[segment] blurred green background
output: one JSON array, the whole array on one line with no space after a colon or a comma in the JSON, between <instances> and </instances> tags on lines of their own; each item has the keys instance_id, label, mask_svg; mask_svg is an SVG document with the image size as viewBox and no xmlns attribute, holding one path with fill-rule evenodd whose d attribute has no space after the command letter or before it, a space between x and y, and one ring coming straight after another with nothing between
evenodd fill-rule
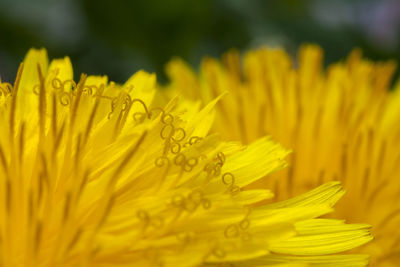
<instances>
[{"instance_id":1,"label":"blurred green background","mask_svg":"<svg viewBox=\"0 0 400 267\"><path fill-rule=\"evenodd\" d=\"M326 63L343 59L353 47L360 47L367 57L378 60L389 59L400 59L400 0L371 1L367 0L353 1L317 0L282 0L278 1L260 0L200 0L196 1L180 0L145 0L128 1L92 0L0 0L0 74L3 81L13 81L18 65L30 47L46 47L51 58L69 55L73 62L76 76L82 72L90 74L107 74L113 81L122 82L139 69L156 72L161 81L165 81L164 65L172 56L179 56L196 66L204 55L219 56L230 48L244 50L262 45L283 46L291 53L295 54L298 46L306 41L320 44L326 50L325 59Z\"/></svg>"}]
</instances>

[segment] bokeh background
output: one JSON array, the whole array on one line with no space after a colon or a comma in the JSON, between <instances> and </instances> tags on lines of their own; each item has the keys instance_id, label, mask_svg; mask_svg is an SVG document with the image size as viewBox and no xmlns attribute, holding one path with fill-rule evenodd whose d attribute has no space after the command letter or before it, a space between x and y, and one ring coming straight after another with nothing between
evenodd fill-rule
<instances>
[{"instance_id":1,"label":"bokeh background","mask_svg":"<svg viewBox=\"0 0 400 267\"><path fill-rule=\"evenodd\" d=\"M180 56L196 67L204 55L217 57L231 48L236 48L242 51L263 45L282 46L294 55L299 45L305 42L319 43L325 50L325 63L343 59L353 47L360 47L366 56L375 60L400 59L400 0L362 0L358 1L340 0L204 0L193 1L183 0L130 0L120 1L98 0L0 0L0 74L3 81L13 81L18 65L30 47L47 47L51 58L69 55L73 62L76 76L82 72L90 74L107 74L113 81L122 82L139 69L156 72L161 81L165 83L164 65L172 56Z\"/></svg>"}]
</instances>

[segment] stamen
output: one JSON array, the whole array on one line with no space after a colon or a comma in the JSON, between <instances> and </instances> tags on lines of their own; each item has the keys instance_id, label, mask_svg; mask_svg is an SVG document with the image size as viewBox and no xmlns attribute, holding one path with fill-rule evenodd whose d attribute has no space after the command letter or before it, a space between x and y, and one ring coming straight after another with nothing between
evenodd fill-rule
<instances>
[{"instance_id":1,"label":"stamen","mask_svg":"<svg viewBox=\"0 0 400 267\"><path fill-rule=\"evenodd\" d=\"M157 187L157 191L161 188L165 181L167 177L170 167L170 161L167 157L163 156L159 157L155 160L155 165L160 168L164 166L164 165L166 166L165 170L160 178L160 182L159 182Z\"/></svg>"},{"instance_id":2,"label":"stamen","mask_svg":"<svg viewBox=\"0 0 400 267\"><path fill-rule=\"evenodd\" d=\"M321 126L321 124L323 113L324 110L322 105L321 105L318 110L317 112L317 116L315 120L314 129L314 138L318 138Z\"/></svg>"},{"instance_id":3,"label":"stamen","mask_svg":"<svg viewBox=\"0 0 400 267\"><path fill-rule=\"evenodd\" d=\"M225 162L226 158L224 153L223 152L219 152L217 155L217 157L220 163L221 163L221 168Z\"/></svg>"},{"instance_id":4,"label":"stamen","mask_svg":"<svg viewBox=\"0 0 400 267\"><path fill-rule=\"evenodd\" d=\"M88 169L86 169L86 170L81 181L77 194L77 201L79 200L86 185L90 174L90 170Z\"/></svg>"},{"instance_id":5,"label":"stamen","mask_svg":"<svg viewBox=\"0 0 400 267\"><path fill-rule=\"evenodd\" d=\"M167 139L171 139L172 135L173 135L175 130L173 125L171 124L165 124L160 133L161 138L165 140Z\"/></svg>"},{"instance_id":6,"label":"stamen","mask_svg":"<svg viewBox=\"0 0 400 267\"><path fill-rule=\"evenodd\" d=\"M146 118L146 114L141 112L135 112L133 115L133 117L134 121L138 123L142 123L145 119Z\"/></svg>"},{"instance_id":7,"label":"stamen","mask_svg":"<svg viewBox=\"0 0 400 267\"><path fill-rule=\"evenodd\" d=\"M163 116L162 114L161 120L164 124L169 125L173 123L174 119L174 118L171 114L167 114L163 113Z\"/></svg>"},{"instance_id":8,"label":"stamen","mask_svg":"<svg viewBox=\"0 0 400 267\"><path fill-rule=\"evenodd\" d=\"M52 97L52 117L51 126L53 138L55 139L57 135L57 106L56 93L53 92Z\"/></svg>"},{"instance_id":9,"label":"stamen","mask_svg":"<svg viewBox=\"0 0 400 267\"><path fill-rule=\"evenodd\" d=\"M317 186L322 185L324 183L325 171L326 170L321 169L323 170L320 170L318 178L318 182Z\"/></svg>"},{"instance_id":10,"label":"stamen","mask_svg":"<svg viewBox=\"0 0 400 267\"><path fill-rule=\"evenodd\" d=\"M193 145L203 140L203 138L201 137L196 136L192 136L189 140L189 144L192 145Z\"/></svg>"},{"instance_id":11,"label":"stamen","mask_svg":"<svg viewBox=\"0 0 400 267\"><path fill-rule=\"evenodd\" d=\"M372 155L373 148L374 136L374 131L372 127L370 127L368 128L367 141L367 150L369 153L369 155Z\"/></svg>"},{"instance_id":12,"label":"stamen","mask_svg":"<svg viewBox=\"0 0 400 267\"><path fill-rule=\"evenodd\" d=\"M133 148L129 151L116 170L110 181L110 185L115 183L120 174L125 167L136 152L144 140L147 135L147 131L144 131Z\"/></svg>"},{"instance_id":13,"label":"stamen","mask_svg":"<svg viewBox=\"0 0 400 267\"><path fill-rule=\"evenodd\" d=\"M377 199L377 195L378 197L379 193L383 193L383 189L387 186L389 185L388 180L385 180L382 182L377 186L375 186L374 190L371 192L369 197L367 201L368 204L369 202L369 207L371 207Z\"/></svg>"},{"instance_id":14,"label":"stamen","mask_svg":"<svg viewBox=\"0 0 400 267\"><path fill-rule=\"evenodd\" d=\"M353 162L356 162L359 158L361 146L363 142L364 135L361 133L359 133L357 137L356 138L356 139L353 151L354 151L353 158Z\"/></svg>"},{"instance_id":15,"label":"stamen","mask_svg":"<svg viewBox=\"0 0 400 267\"><path fill-rule=\"evenodd\" d=\"M98 87L96 87L96 93L92 96L96 98L96 100L100 100L102 98L108 98L107 96L103 96L103 92L104 92L105 85L103 83Z\"/></svg>"},{"instance_id":16,"label":"stamen","mask_svg":"<svg viewBox=\"0 0 400 267\"><path fill-rule=\"evenodd\" d=\"M241 139L245 144L248 143L247 128L245 122L243 106L243 102L241 98L238 98L239 104L238 102L238 106L239 110L237 115L239 128L240 132Z\"/></svg>"},{"instance_id":17,"label":"stamen","mask_svg":"<svg viewBox=\"0 0 400 267\"><path fill-rule=\"evenodd\" d=\"M71 103L72 99L72 95L68 92L63 92L59 94L59 98L60 104L64 106L68 106Z\"/></svg>"},{"instance_id":18,"label":"stamen","mask_svg":"<svg viewBox=\"0 0 400 267\"><path fill-rule=\"evenodd\" d=\"M249 219L246 218L242 220L239 224L240 228L243 230L245 230L249 228L250 224L250 223Z\"/></svg>"},{"instance_id":19,"label":"stamen","mask_svg":"<svg viewBox=\"0 0 400 267\"><path fill-rule=\"evenodd\" d=\"M187 212L191 213L195 211L197 208L199 204L200 203L196 203L190 199L187 199L184 204L184 208Z\"/></svg>"},{"instance_id":20,"label":"stamen","mask_svg":"<svg viewBox=\"0 0 400 267\"><path fill-rule=\"evenodd\" d=\"M157 108L153 108L149 111L148 116L149 119L152 119L154 115L155 110L156 111L159 111L158 115L162 114L162 116L165 112L162 108L158 107Z\"/></svg>"},{"instance_id":21,"label":"stamen","mask_svg":"<svg viewBox=\"0 0 400 267\"><path fill-rule=\"evenodd\" d=\"M6 98L12 91L13 88L11 84L9 83L0 83L0 98L2 97Z\"/></svg>"},{"instance_id":22,"label":"stamen","mask_svg":"<svg viewBox=\"0 0 400 267\"><path fill-rule=\"evenodd\" d=\"M296 121L293 129L292 136L293 143L296 144L297 142L301 126L303 124L302 119L303 121L303 108L299 101L299 104L297 108L296 119Z\"/></svg>"},{"instance_id":23,"label":"stamen","mask_svg":"<svg viewBox=\"0 0 400 267\"><path fill-rule=\"evenodd\" d=\"M42 73L40 66L38 62L37 67L39 82L39 104L38 108L39 116L39 128L40 138L43 138L45 133L45 128L46 104L46 98L45 93L46 95L45 86L45 79Z\"/></svg>"},{"instance_id":24,"label":"stamen","mask_svg":"<svg viewBox=\"0 0 400 267\"><path fill-rule=\"evenodd\" d=\"M180 166L184 166L186 162L186 158L184 154L181 153L177 155L174 159L174 161L175 165Z\"/></svg>"},{"instance_id":25,"label":"stamen","mask_svg":"<svg viewBox=\"0 0 400 267\"><path fill-rule=\"evenodd\" d=\"M387 143L385 139L382 143L382 145L380 147L379 156L378 154L378 159L377 163L376 168L377 173L380 173L383 167L385 160L386 145ZM378 177L380 177L379 174Z\"/></svg>"},{"instance_id":26,"label":"stamen","mask_svg":"<svg viewBox=\"0 0 400 267\"><path fill-rule=\"evenodd\" d=\"M43 226L41 221L38 221L36 225L35 235L34 240L34 251L35 255L37 255L39 248L41 240L42 232L42 228Z\"/></svg>"},{"instance_id":27,"label":"stamen","mask_svg":"<svg viewBox=\"0 0 400 267\"><path fill-rule=\"evenodd\" d=\"M138 210L136 214L137 218L141 221L146 225L148 225L149 221L150 221L150 217L148 213L146 211L142 210Z\"/></svg>"},{"instance_id":28,"label":"stamen","mask_svg":"<svg viewBox=\"0 0 400 267\"><path fill-rule=\"evenodd\" d=\"M383 218L381 220L380 224L376 226L376 229L382 229L384 228L390 223L400 216L400 208L397 209L393 211L389 214Z\"/></svg>"},{"instance_id":29,"label":"stamen","mask_svg":"<svg viewBox=\"0 0 400 267\"><path fill-rule=\"evenodd\" d=\"M42 169L43 167L42 174L44 174L40 177L44 178L45 181L48 186L49 189L50 187L50 183L48 169L47 165L47 161L44 153L42 151L40 154L41 164L42 162Z\"/></svg>"},{"instance_id":30,"label":"stamen","mask_svg":"<svg viewBox=\"0 0 400 267\"><path fill-rule=\"evenodd\" d=\"M258 136L264 136L266 133L267 132L265 128L266 122L266 105L264 102L260 107L259 111L258 128L258 132L259 132Z\"/></svg>"},{"instance_id":31,"label":"stamen","mask_svg":"<svg viewBox=\"0 0 400 267\"><path fill-rule=\"evenodd\" d=\"M176 154L178 154L181 150L181 145L179 143L175 142L173 142L173 143L170 147L170 149L171 153Z\"/></svg>"},{"instance_id":32,"label":"stamen","mask_svg":"<svg viewBox=\"0 0 400 267\"><path fill-rule=\"evenodd\" d=\"M78 229L75 233L72 239L67 247L67 251L70 251L74 246L77 242L81 236L82 232L82 228L78 228Z\"/></svg>"},{"instance_id":33,"label":"stamen","mask_svg":"<svg viewBox=\"0 0 400 267\"><path fill-rule=\"evenodd\" d=\"M63 82L62 84L61 80L55 77L51 82L52 86L55 90L59 90L64 89Z\"/></svg>"},{"instance_id":34,"label":"stamen","mask_svg":"<svg viewBox=\"0 0 400 267\"><path fill-rule=\"evenodd\" d=\"M227 172L222 175L222 181L225 185L229 185L230 186L234 185L235 181L235 179L232 173Z\"/></svg>"},{"instance_id":35,"label":"stamen","mask_svg":"<svg viewBox=\"0 0 400 267\"><path fill-rule=\"evenodd\" d=\"M167 157L163 156L160 156L162 157L158 157L155 161L155 164L157 167L161 167L165 165L169 165L169 159Z\"/></svg>"},{"instance_id":36,"label":"stamen","mask_svg":"<svg viewBox=\"0 0 400 267\"><path fill-rule=\"evenodd\" d=\"M24 148L24 142L25 126L25 122L22 122L20 131L19 148L19 161L21 165L22 163Z\"/></svg>"},{"instance_id":37,"label":"stamen","mask_svg":"<svg viewBox=\"0 0 400 267\"><path fill-rule=\"evenodd\" d=\"M80 162L81 143L82 143L81 141L82 137L81 139L82 134L80 133L79 133L76 139L77 139L76 141L76 145L74 161L74 166L75 170L77 170Z\"/></svg>"},{"instance_id":38,"label":"stamen","mask_svg":"<svg viewBox=\"0 0 400 267\"><path fill-rule=\"evenodd\" d=\"M2 147L0 143L0 162L3 167L4 172L7 174L8 172L8 164L6 158L4 154L3 148Z\"/></svg>"},{"instance_id":39,"label":"stamen","mask_svg":"<svg viewBox=\"0 0 400 267\"><path fill-rule=\"evenodd\" d=\"M242 231L241 238L243 241L250 241L252 239L252 235L249 233L245 231L243 233Z\"/></svg>"},{"instance_id":40,"label":"stamen","mask_svg":"<svg viewBox=\"0 0 400 267\"><path fill-rule=\"evenodd\" d=\"M226 252L220 248L215 248L212 252L213 255L220 259L224 259L222 258L226 257Z\"/></svg>"},{"instance_id":41,"label":"stamen","mask_svg":"<svg viewBox=\"0 0 400 267\"><path fill-rule=\"evenodd\" d=\"M361 182L362 183L361 186L361 192L364 192L365 193L364 197L367 193L368 187L370 175L370 166L367 166L364 172L364 174L363 178Z\"/></svg>"},{"instance_id":42,"label":"stamen","mask_svg":"<svg viewBox=\"0 0 400 267\"><path fill-rule=\"evenodd\" d=\"M206 198L203 198L201 202L202 205L205 210L206 210L210 209L212 204L210 200Z\"/></svg>"},{"instance_id":43,"label":"stamen","mask_svg":"<svg viewBox=\"0 0 400 267\"><path fill-rule=\"evenodd\" d=\"M41 171L39 174L38 185L38 191L37 202L37 206L39 206L43 198L43 181L45 178L44 179L44 175ZM49 186L48 183L47 186Z\"/></svg>"},{"instance_id":44,"label":"stamen","mask_svg":"<svg viewBox=\"0 0 400 267\"><path fill-rule=\"evenodd\" d=\"M13 91L13 86L9 83L3 83L3 85L5 89L5 96L9 94Z\"/></svg>"},{"instance_id":45,"label":"stamen","mask_svg":"<svg viewBox=\"0 0 400 267\"><path fill-rule=\"evenodd\" d=\"M197 204L201 203L201 202L203 199L204 195L203 191L199 189L197 189L193 190L188 196L188 200L189 199L195 203Z\"/></svg>"},{"instance_id":46,"label":"stamen","mask_svg":"<svg viewBox=\"0 0 400 267\"><path fill-rule=\"evenodd\" d=\"M61 126L60 130L57 135L53 146L53 155L55 156L56 153L59 146L61 142L61 140L64 135L65 122L65 120Z\"/></svg>"},{"instance_id":47,"label":"stamen","mask_svg":"<svg viewBox=\"0 0 400 267\"><path fill-rule=\"evenodd\" d=\"M346 180L347 167L348 149L348 145L347 143L343 143L342 145L341 158L341 172L340 170L341 175L341 179L344 184Z\"/></svg>"},{"instance_id":48,"label":"stamen","mask_svg":"<svg viewBox=\"0 0 400 267\"><path fill-rule=\"evenodd\" d=\"M79 80L78 85L72 80L65 80L62 84L62 91L69 93L71 96L71 98L77 96L77 86L79 86ZM73 88L68 88L68 90L67 91L65 87L68 83L72 83L71 84L70 86ZM82 79L82 75L84 75L83 73L81 76ZM82 91L83 93L83 90Z\"/></svg>"},{"instance_id":49,"label":"stamen","mask_svg":"<svg viewBox=\"0 0 400 267\"><path fill-rule=\"evenodd\" d=\"M186 133L183 128L177 128L175 129L174 130L172 136L171 135L172 140L177 141L175 142L179 142L181 141L185 138L186 134Z\"/></svg>"},{"instance_id":50,"label":"stamen","mask_svg":"<svg viewBox=\"0 0 400 267\"><path fill-rule=\"evenodd\" d=\"M96 246L96 247L91 250L89 257L90 259L94 258L101 250L103 248L99 245Z\"/></svg>"},{"instance_id":51,"label":"stamen","mask_svg":"<svg viewBox=\"0 0 400 267\"><path fill-rule=\"evenodd\" d=\"M180 232L176 234L176 237L178 241L184 243L182 244L187 244L192 240L194 239L195 235L195 233L191 232Z\"/></svg>"},{"instance_id":52,"label":"stamen","mask_svg":"<svg viewBox=\"0 0 400 267\"><path fill-rule=\"evenodd\" d=\"M287 190L288 196L290 196L292 195L292 191L294 175L296 163L296 154L294 151L292 154L292 159L291 164L288 168L287 183ZM279 191L274 191L277 192Z\"/></svg>"},{"instance_id":53,"label":"stamen","mask_svg":"<svg viewBox=\"0 0 400 267\"><path fill-rule=\"evenodd\" d=\"M183 195L179 194L174 196L173 197L171 202L174 206L179 207L184 207L185 201L185 197Z\"/></svg>"},{"instance_id":54,"label":"stamen","mask_svg":"<svg viewBox=\"0 0 400 267\"><path fill-rule=\"evenodd\" d=\"M11 213L11 209L12 195L12 186L11 182L9 178L7 178L6 181L6 192L5 190L6 196L6 210L8 215L12 214Z\"/></svg>"},{"instance_id":55,"label":"stamen","mask_svg":"<svg viewBox=\"0 0 400 267\"><path fill-rule=\"evenodd\" d=\"M126 95L124 102L121 104L123 105L121 111L122 117L119 123L119 131L121 131L125 125L128 118L129 113L131 109L132 105L131 97L128 95ZM143 121L146 117L147 116L143 116Z\"/></svg>"},{"instance_id":56,"label":"stamen","mask_svg":"<svg viewBox=\"0 0 400 267\"><path fill-rule=\"evenodd\" d=\"M132 99L131 102L132 107L134 103L138 103L141 104L141 105L143 108L148 118L150 118L150 114L146 105L143 100L135 98L136 99ZM130 97L128 94L129 98L130 100Z\"/></svg>"},{"instance_id":57,"label":"stamen","mask_svg":"<svg viewBox=\"0 0 400 267\"><path fill-rule=\"evenodd\" d=\"M72 107L70 119L71 119L71 128L69 129L73 129L74 127L75 120L77 116L77 112L83 90L84 85L87 77L87 75L83 74L82 74L79 83L78 81L77 89L71 92L76 92L76 98L73 104L73 107Z\"/></svg>"},{"instance_id":58,"label":"stamen","mask_svg":"<svg viewBox=\"0 0 400 267\"><path fill-rule=\"evenodd\" d=\"M118 117L115 124L114 131L114 139L117 138L117 137L120 132L122 128L121 128L123 113L123 111L121 110L118 115Z\"/></svg>"},{"instance_id":59,"label":"stamen","mask_svg":"<svg viewBox=\"0 0 400 267\"><path fill-rule=\"evenodd\" d=\"M29 190L28 205L28 222L30 223L32 222L33 214L33 208L34 204L33 195L33 190L31 189Z\"/></svg>"},{"instance_id":60,"label":"stamen","mask_svg":"<svg viewBox=\"0 0 400 267\"><path fill-rule=\"evenodd\" d=\"M198 161L198 159L194 157L190 157L192 158L189 158L186 162L187 165L191 167L195 167L197 165Z\"/></svg>"},{"instance_id":61,"label":"stamen","mask_svg":"<svg viewBox=\"0 0 400 267\"><path fill-rule=\"evenodd\" d=\"M226 229L225 227L224 236L229 239L231 238L234 238L239 236L239 229L237 225L235 224L231 224L233 225L229 225Z\"/></svg>"},{"instance_id":62,"label":"stamen","mask_svg":"<svg viewBox=\"0 0 400 267\"><path fill-rule=\"evenodd\" d=\"M97 231L97 230L101 228L101 227L105 222L107 219L107 218L111 211L113 206L114 206L115 201L115 197L113 196L110 197L112 198L109 198L108 202L105 208L104 212L101 217L98 223L96 229L96 233Z\"/></svg>"},{"instance_id":63,"label":"stamen","mask_svg":"<svg viewBox=\"0 0 400 267\"><path fill-rule=\"evenodd\" d=\"M69 216L70 211L71 197L71 192L67 192L65 197L65 201L64 208L63 218L62 222L65 223L67 220Z\"/></svg>"},{"instance_id":64,"label":"stamen","mask_svg":"<svg viewBox=\"0 0 400 267\"><path fill-rule=\"evenodd\" d=\"M157 217L152 217L150 222L151 226L155 228L155 229L159 229L159 228L163 227L164 223L164 221L162 217L156 216Z\"/></svg>"},{"instance_id":65,"label":"stamen","mask_svg":"<svg viewBox=\"0 0 400 267\"><path fill-rule=\"evenodd\" d=\"M24 63L21 63L18 69L18 70L15 82L14 81L14 86L12 94L11 104L10 113L10 143L13 143L14 137L15 128L14 130L15 121L15 116L17 101L17 96L20 82L22 73L24 67Z\"/></svg>"},{"instance_id":66,"label":"stamen","mask_svg":"<svg viewBox=\"0 0 400 267\"><path fill-rule=\"evenodd\" d=\"M231 195L235 195L238 194L241 190L241 188L240 187L236 185L233 185L229 187L229 193L230 191Z\"/></svg>"},{"instance_id":67,"label":"stamen","mask_svg":"<svg viewBox=\"0 0 400 267\"><path fill-rule=\"evenodd\" d=\"M84 137L84 143L88 142L90 131L91 130L93 126L94 120L99 104L99 103L100 102L96 101L91 113L89 117L85 132Z\"/></svg>"},{"instance_id":68,"label":"stamen","mask_svg":"<svg viewBox=\"0 0 400 267\"><path fill-rule=\"evenodd\" d=\"M35 95L39 96L40 94L40 85L38 84L34 86L32 90Z\"/></svg>"},{"instance_id":69,"label":"stamen","mask_svg":"<svg viewBox=\"0 0 400 267\"><path fill-rule=\"evenodd\" d=\"M86 95L93 95L93 88L97 88L94 86L85 85L83 88L83 93Z\"/></svg>"}]
</instances>

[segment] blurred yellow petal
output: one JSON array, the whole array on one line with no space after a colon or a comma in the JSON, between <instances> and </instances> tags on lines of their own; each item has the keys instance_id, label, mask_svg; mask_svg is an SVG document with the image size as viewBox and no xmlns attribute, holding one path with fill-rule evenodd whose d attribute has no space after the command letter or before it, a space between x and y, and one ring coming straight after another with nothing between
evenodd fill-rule
<instances>
[{"instance_id":1,"label":"blurred yellow petal","mask_svg":"<svg viewBox=\"0 0 400 267\"><path fill-rule=\"evenodd\" d=\"M204 57L197 74L186 63L176 59L167 64L167 73L172 81L165 87L167 97L174 94L180 94L192 101L202 101L204 106L221 93L228 92L216 105L216 112L212 131L231 141L240 141L251 146L267 134L293 152L288 156L288 167L263 179L258 179L246 187L254 189L272 189L274 196L273 200L283 200L283 202L271 204L273 208L307 205L311 203L325 203L332 207L344 193L337 182L329 183L318 189L324 191L306 193L306 198L297 196L327 182L335 180L340 181L348 192L336 206L334 216L358 223L364 222L372 225L377 239L353 251L371 254L373 266L397 266L400 262L399 250L400 236L396 228L400 222L399 209L399 184L396 178L400 172L399 163L400 153L398 149L400 132L399 83L389 89L396 67L395 61L373 62L363 58L360 50L355 50L343 61L324 67L322 49L315 45L306 45L299 49L298 56L294 59L281 48L272 49L265 47L245 52L243 56L233 50L224 55L221 60ZM262 168L266 164L261 164L256 171ZM237 168L241 163L232 164Z\"/></svg>"}]
</instances>

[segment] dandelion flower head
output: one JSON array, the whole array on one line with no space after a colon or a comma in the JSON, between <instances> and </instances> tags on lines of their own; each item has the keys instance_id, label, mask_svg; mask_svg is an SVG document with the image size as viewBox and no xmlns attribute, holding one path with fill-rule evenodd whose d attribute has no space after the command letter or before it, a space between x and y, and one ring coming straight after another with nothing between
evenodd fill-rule
<instances>
[{"instance_id":1,"label":"dandelion flower head","mask_svg":"<svg viewBox=\"0 0 400 267\"><path fill-rule=\"evenodd\" d=\"M155 75L140 70L122 85L107 81L107 77L82 75L78 82L74 81L71 63L67 57L48 62L46 51L32 49L28 53L18 72L14 85L0 83L0 110L0 266L194 266L227 263L242 266L290 264L296 266L307 264L325 267L327 263L345 266L365 266L369 259L364 255L330 255L351 249L371 240L368 224L346 224L342 221L316 218L332 211L332 207L344 193L338 182L328 183L303 195L285 201L254 207L254 203L272 198L273 194L267 189L243 189L249 184L286 165L284 159L288 151L267 137L261 137L245 146L235 142L223 142L218 135L208 133L214 118L214 108L219 98L213 100L203 108L190 102L175 98L161 108L154 107L152 102L157 93Z\"/></svg>"}]
</instances>

